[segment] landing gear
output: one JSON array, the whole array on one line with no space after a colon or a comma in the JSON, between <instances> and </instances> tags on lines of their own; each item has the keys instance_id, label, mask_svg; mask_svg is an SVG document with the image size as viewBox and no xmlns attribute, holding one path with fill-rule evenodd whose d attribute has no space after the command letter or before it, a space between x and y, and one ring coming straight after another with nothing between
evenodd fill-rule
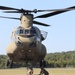
<instances>
[{"instance_id":1,"label":"landing gear","mask_svg":"<svg viewBox=\"0 0 75 75\"><path fill-rule=\"evenodd\" d=\"M45 69L46 65L46 61L45 60L41 60L43 61L40 61L40 68L41 70L39 75L49 75L49 72Z\"/></svg>"},{"instance_id":2,"label":"landing gear","mask_svg":"<svg viewBox=\"0 0 75 75\"><path fill-rule=\"evenodd\" d=\"M49 72L45 69L43 68L42 67L39 75L49 75Z\"/></svg>"},{"instance_id":3,"label":"landing gear","mask_svg":"<svg viewBox=\"0 0 75 75\"><path fill-rule=\"evenodd\" d=\"M7 68L12 68L13 64L13 61L9 59L7 62L7 65L6 63Z\"/></svg>"},{"instance_id":4,"label":"landing gear","mask_svg":"<svg viewBox=\"0 0 75 75\"><path fill-rule=\"evenodd\" d=\"M46 67L46 62L47 61L44 60L40 61L40 67Z\"/></svg>"},{"instance_id":5,"label":"landing gear","mask_svg":"<svg viewBox=\"0 0 75 75\"><path fill-rule=\"evenodd\" d=\"M28 70L28 61L26 61L26 66Z\"/></svg>"}]
</instances>

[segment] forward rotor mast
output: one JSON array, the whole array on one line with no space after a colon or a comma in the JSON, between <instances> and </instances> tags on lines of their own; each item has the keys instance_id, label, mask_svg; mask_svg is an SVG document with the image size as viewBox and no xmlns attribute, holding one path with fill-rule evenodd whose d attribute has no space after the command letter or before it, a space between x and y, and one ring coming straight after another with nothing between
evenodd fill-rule
<instances>
[{"instance_id":1,"label":"forward rotor mast","mask_svg":"<svg viewBox=\"0 0 75 75\"><path fill-rule=\"evenodd\" d=\"M20 20L21 18L21 26L24 28L31 28L33 25L33 14L27 14L29 13L25 14L22 14Z\"/></svg>"}]
</instances>

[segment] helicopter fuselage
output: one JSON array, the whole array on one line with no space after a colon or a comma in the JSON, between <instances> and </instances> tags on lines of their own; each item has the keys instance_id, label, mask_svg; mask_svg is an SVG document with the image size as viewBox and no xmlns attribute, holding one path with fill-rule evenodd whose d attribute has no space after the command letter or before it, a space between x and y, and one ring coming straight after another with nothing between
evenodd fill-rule
<instances>
[{"instance_id":1,"label":"helicopter fuselage","mask_svg":"<svg viewBox=\"0 0 75 75\"><path fill-rule=\"evenodd\" d=\"M10 44L8 46L6 52L7 50L7 55L9 56L11 60L16 61L39 61L43 60L46 54L46 49L44 45L43 46L42 41L41 36L42 38L41 34L42 35L40 30L38 28L31 25L32 24L32 20L30 16L25 17L27 16L23 16L22 19L21 24L22 22L21 26L15 28L13 32L12 33L11 40L12 40Z\"/></svg>"},{"instance_id":2,"label":"helicopter fuselage","mask_svg":"<svg viewBox=\"0 0 75 75\"><path fill-rule=\"evenodd\" d=\"M24 60L33 61L39 61L43 59L44 59L44 58L46 54L46 50L45 46L41 43L41 39L39 38L41 38L41 34L39 30L37 28L36 30L38 30L38 34L35 33L35 30L31 30L29 29L30 30L26 29L26 30L19 29L14 33L13 31L12 36L12 41L7 48L7 53L10 58L15 61L26 61Z\"/></svg>"}]
</instances>

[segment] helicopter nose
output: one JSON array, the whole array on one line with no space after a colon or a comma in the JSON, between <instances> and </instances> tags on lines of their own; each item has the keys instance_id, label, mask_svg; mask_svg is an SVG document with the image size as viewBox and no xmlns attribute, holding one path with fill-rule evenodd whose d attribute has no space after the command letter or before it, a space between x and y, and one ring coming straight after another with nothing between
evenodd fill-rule
<instances>
[{"instance_id":1,"label":"helicopter nose","mask_svg":"<svg viewBox=\"0 0 75 75\"><path fill-rule=\"evenodd\" d=\"M35 45L35 43L34 43L36 40L36 36L30 35L24 35L26 36L22 35L22 36L18 36L16 41L15 42L17 46L22 47L25 45L30 45L28 46Z\"/></svg>"}]
</instances>

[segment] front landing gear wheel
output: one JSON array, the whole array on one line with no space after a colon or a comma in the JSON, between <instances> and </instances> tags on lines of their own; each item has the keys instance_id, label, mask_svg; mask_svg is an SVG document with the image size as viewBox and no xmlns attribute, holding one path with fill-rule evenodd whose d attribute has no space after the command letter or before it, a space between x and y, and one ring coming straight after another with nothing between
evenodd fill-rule
<instances>
[{"instance_id":1,"label":"front landing gear wheel","mask_svg":"<svg viewBox=\"0 0 75 75\"><path fill-rule=\"evenodd\" d=\"M47 61L44 60L40 61L40 67L44 67L42 68L46 67L46 62Z\"/></svg>"},{"instance_id":2,"label":"front landing gear wheel","mask_svg":"<svg viewBox=\"0 0 75 75\"><path fill-rule=\"evenodd\" d=\"M6 65L8 69L9 68L12 68L13 65L13 61L12 60L8 60Z\"/></svg>"}]
</instances>

